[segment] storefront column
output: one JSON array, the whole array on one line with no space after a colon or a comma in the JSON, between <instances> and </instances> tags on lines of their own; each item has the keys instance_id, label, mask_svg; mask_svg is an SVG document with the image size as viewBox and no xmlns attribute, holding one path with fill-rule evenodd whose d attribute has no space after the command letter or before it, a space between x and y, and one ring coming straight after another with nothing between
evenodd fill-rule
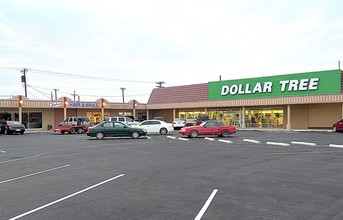
<instances>
[{"instance_id":1,"label":"storefront column","mask_svg":"<svg viewBox=\"0 0 343 220\"><path fill-rule=\"evenodd\" d=\"M67 108L68 102L66 97L63 98L64 113L64 120L67 119Z\"/></svg>"},{"instance_id":2,"label":"storefront column","mask_svg":"<svg viewBox=\"0 0 343 220\"><path fill-rule=\"evenodd\" d=\"M19 107L19 122L22 123L22 110L23 100L21 95L20 94L18 103Z\"/></svg>"},{"instance_id":3,"label":"storefront column","mask_svg":"<svg viewBox=\"0 0 343 220\"><path fill-rule=\"evenodd\" d=\"M241 128L246 128L245 121L245 107L242 107L241 120Z\"/></svg>"},{"instance_id":4,"label":"storefront column","mask_svg":"<svg viewBox=\"0 0 343 220\"><path fill-rule=\"evenodd\" d=\"M208 111L206 107L205 110L205 115L208 115Z\"/></svg>"},{"instance_id":5,"label":"storefront column","mask_svg":"<svg viewBox=\"0 0 343 220\"><path fill-rule=\"evenodd\" d=\"M176 109L173 109L173 122L175 120L176 116Z\"/></svg>"},{"instance_id":6,"label":"storefront column","mask_svg":"<svg viewBox=\"0 0 343 220\"><path fill-rule=\"evenodd\" d=\"M286 126L287 130L290 130L291 128L291 106L289 105L287 105L287 125Z\"/></svg>"},{"instance_id":7,"label":"storefront column","mask_svg":"<svg viewBox=\"0 0 343 220\"><path fill-rule=\"evenodd\" d=\"M146 111L147 115L147 121L149 118L149 110Z\"/></svg>"}]
</instances>

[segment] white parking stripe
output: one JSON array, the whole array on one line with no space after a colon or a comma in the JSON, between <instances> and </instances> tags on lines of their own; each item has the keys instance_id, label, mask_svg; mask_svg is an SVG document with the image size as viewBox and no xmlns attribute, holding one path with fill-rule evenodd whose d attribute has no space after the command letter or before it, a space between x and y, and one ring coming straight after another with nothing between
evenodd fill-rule
<instances>
[{"instance_id":1,"label":"white parking stripe","mask_svg":"<svg viewBox=\"0 0 343 220\"><path fill-rule=\"evenodd\" d=\"M6 151L0 150L0 153L6 153Z\"/></svg>"},{"instance_id":2,"label":"white parking stripe","mask_svg":"<svg viewBox=\"0 0 343 220\"><path fill-rule=\"evenodd\" d=\"M243 141L248 142L259 144L260 144L260 141L248 139L243 139Z\"/></svg>"},{"instance_id":3,"label":"white parking stripe","mask_svg":"<svg viewBox=\"0 0 343 220\"><path fill-rule=\"evenodd\" d=\"M233 141L228 140L224 140L220 139L217 141L227 143L233 143Z\"/></svg>"},{"instance_id":4,"label":"white parking stripe","mask_svg":"<svg viewBox=\"0 0 343 220\"><path fill-rule=\"evenodd\" d=\"M218 189L214 189L210 196L200 211L194 220L200 220L204 214L211 203L214 197L218 191Z\"/></svg>"},{"instance_id":5,"label":"white parking stripe","mask_svg":"<svg viewBox=\"0 0 343 220\"><path fill-rule=\"evenodd\" d=\"M343 145L330 144L329 147L343 148Z\"/></svg>"},{"instance_id":6,"label":"white parking stripe","mask_svg":"<svg viewBox=\"0 0 343 220\"><path fill-rule=\"evenodd\" d=\"M27 157L16 159L4 161L1 161L0 164L8 163L11 162L23 160L27 159L31 159L37 157L45 155L45 153L37 155L34 156L28 157Z\"/></svg>"},{"instance_id":7,"label":"white parking stripe","mask_svg":"<svg viewBox=\"0 0 343 220\"><path fill-rule=\"evenodd\" d=\"M14 178L2 181L0 181L0 185L1 184L13 181L20 179L21 179L32 176L48 172L52 171L66 167L71 166L69 165L70 164L66 165L50 169L34 173L26 175L19 177Z\"/></svg>"},{"instance_id":8,"label":"white parking stripe","mask_svg":"<svg viewBox=\"0 0 343 220\"><path fill-rule=\"evenodd\" d=\"M302 142L300 142L292 141L291 144L300 145L312 146L316 146L316 143Z\"/></svg>"},{"instance_id":9,"label":"white parking stripe","mask_svg":"<svg viewBox=\"0 0 343 220\"><path fill-rule=\"evenodd\" d=\"M39 207L30 211L24 213L9 219L10 220L15 220L31 214L45 208L60 202L64 200L68 199L82 193L99 186L116 179L121 177L125 175L126 174L121 174L119 175L114 177L99 183L89 187L77 192L62 198L47 204Z\"/></svg>"},{"instance_id":10,"label":"white parking stripe","mask_svg":"<svg viewBox=\"0 0 343 220\"><path fill-rule=\"evenodd\" d=\"M177 137L171 136L167 136L167 138L173 139L177 139Z\"/></svg>"},{"instance_id":11,"label":"white parking stripe","mask_svg":"<svg viewBox=\"0 0 343 220\"><path fill-rule=\"evenodd\" d=\"M290 146L290 144L284 143L272 142L268 142L265 144L272 145L285 146Z\"/></svg>"},{"instance_id":12,"label":"white parking stripe","mask_svg":"<svg viewBox=\"0 0 343 220\"><path fill-rule=\"evenodd\" d=\"M189 141L189 139L183 138L178 138L179 140L188 141Z\"/></svg>"},{"instance_id":13,"label":"white parking stripe","mask_svg":"<svg viewBox=\"0 0 343 220\"><path fill-rule=\"evenodd\" d=\"M211 141L215 141L215 139L213 138L206 137L203 139Z\"/></svg>"}]
</instances>

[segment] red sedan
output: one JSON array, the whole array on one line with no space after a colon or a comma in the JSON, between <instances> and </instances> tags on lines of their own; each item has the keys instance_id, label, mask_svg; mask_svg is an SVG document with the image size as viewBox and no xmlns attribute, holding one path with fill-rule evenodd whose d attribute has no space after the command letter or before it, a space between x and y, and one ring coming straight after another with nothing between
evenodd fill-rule
<instances>
[{"instance_id":1,"label":"red sedan","mask_svg":"<svg viewBox=\"0 0 343 220\"><path fill-rule=\"evenodd\" d=\"M215 135L224 137L228 137L231 134L236 133L237 129L233 126L228 126L222 125L219 123L215 121L206 121L197 126L191 126L182 128L179 132L180 135L194 138L200 136L198 135L204 136L211 135Z\"/></svg>"},{"instance_id":2,"label":"red sedan","mask_svg":"<svg viewBox=\"0 0 343 220\"><path fill-rule=\"evenodd\" d=\"M343 131L343 119L339 121L335 123L334 122L333 129L334 132Z\"/></svg>"}]
</instances>

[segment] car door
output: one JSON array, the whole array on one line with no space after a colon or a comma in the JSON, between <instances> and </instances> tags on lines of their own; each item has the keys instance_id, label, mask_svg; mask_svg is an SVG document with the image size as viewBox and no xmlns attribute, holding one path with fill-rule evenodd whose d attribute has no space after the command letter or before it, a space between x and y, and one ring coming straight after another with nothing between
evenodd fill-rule
<instances>
[{"instance_id":1,"label":"car door","mask_svg":"<svg viewBox=\"0 0 343 220\"><path fill-rule=\"evenodd\" d=\"M159 133L160 129L161 129L162 125L161 121L157 121L157 120L155 121L151 121L150 124L150 128L152 133Z\"/></svg>"},{"instance_id":2,"label":"car door","mask_svg":"<svg viewBox=\"0 0 343 220\"><path fill-rule=\"evenodd\" d=\"M130 129L128 129L126 125L120 122L114 122L114 136L118 137L122 137L129 136L130 134Z\"/></svg>"},{"instance_id":3,"label":"car door","mask_svg":"<svg viewBox=\"0 0 343 220\"><path fill-rule=\"evenodd\" d=\"M343 130L343 119L339 121L336 125L337 130Z\"/></svg>"},{"instance_id":4,"label":"car door","mask_svg":"<svg viewBox=\"0 0 343 220\"><path fill-rule=\"evenodd\" d=\"M205 126L206 128L204 130L204 135L217 135L218 133L218 128L219 130L218 123L214 122L210 122L212 121L208 122L207 122Z\"/></svg>"},{"instance_id":5,"label":"car door","mask_svg":"<svg viewBox=\"0 0 343 220\"><path fill-rule=\"evenodd\" d=\"M145 129L148 133L152 133L153 132L153 128L150 126L151 122L152 121L145 121L141 122L138 126L141 128Z\"/></svg>"},{"instance_id":6,"label":"car door","mask_svg":"<svg viewBox=\"0 0 343 220\"><path fill-rule=\"evenodd\" d=\"M113 123L114 122L109 122L111 121L107 122L106 122L102 124L102 130L105 135L105 136L110 137L115 136L115 129Z\"/></svg>"}]
</instances>

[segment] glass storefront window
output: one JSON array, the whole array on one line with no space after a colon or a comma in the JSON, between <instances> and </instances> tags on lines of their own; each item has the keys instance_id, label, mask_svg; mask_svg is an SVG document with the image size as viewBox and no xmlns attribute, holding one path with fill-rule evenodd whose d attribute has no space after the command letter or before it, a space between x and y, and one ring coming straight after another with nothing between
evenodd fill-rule
<instances>
[{"instance_id":1,"label":"glass storefront window","mask_svg":"<svg viewBox=\"0 0 343 220\"><path fill-rule=\"evenodd\" d=\"M231 110L210 110L208 111L209 117L212 121L213 120L223 123L225 125L234 125L232 126L240 127L241 123L241 119L240 114L241 116L241 110L239 109L233 109Z\"/></svg>"},{"instance_id":2,"label":"glass storefront window","mask_svg":"<svg viewBox=\"0 0 343 220\"><path fill-rule=\"evenodd\" d=\"M23 113L22 114L22 124L24 124L26 128L42 128L42 112L25 112ZM19 113L14 113L14 120L19 121Z\"/></svg>"},{"instance_id":3,"label":"glass storefront window","mask_svg":"<svg viewBox=\"0 0 343 220\"><path fill-rule=\"evenodd\" d=\"M270 128L283 128L283 109L281 108L265 108L263 109L249 109L245 111L245 117L246 127Z\"/></svg>"}]
</instances>

